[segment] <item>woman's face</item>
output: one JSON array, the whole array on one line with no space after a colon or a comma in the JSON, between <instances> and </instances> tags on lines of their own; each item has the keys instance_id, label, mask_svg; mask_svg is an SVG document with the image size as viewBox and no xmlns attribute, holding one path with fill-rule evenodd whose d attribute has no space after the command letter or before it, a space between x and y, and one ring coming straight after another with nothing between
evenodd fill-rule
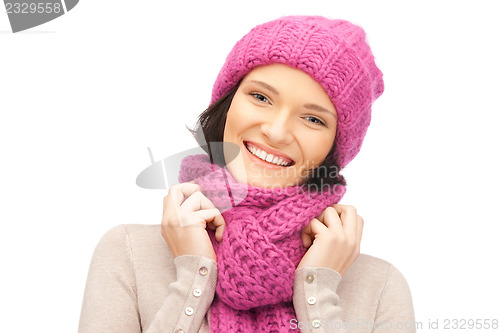
<instances>
[{"instance_id":1,"label":"woman's face","mask_svg":"<svg viewBox=\"0 0 500 333\"><path fill-rule=\"evenodd\" d=\"M321 164L333 145L336 131L337 116L335 107L321 85L303 71L281 64L258 66L243 78L228 110L223 139L224 143L235 143L240 149L241 153L232 161L228 161L225 153L228 170L238 182L264 188L279 188L300 184L306 177L305 171L316 167Z\"/></svg>"}]
</instances>

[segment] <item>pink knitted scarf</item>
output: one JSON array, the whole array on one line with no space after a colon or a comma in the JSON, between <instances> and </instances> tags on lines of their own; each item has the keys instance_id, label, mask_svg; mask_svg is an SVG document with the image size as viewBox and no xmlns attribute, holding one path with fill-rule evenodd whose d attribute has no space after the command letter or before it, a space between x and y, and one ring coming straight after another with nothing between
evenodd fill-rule
<instances>
[{"instance_id":1,"label":"pink knitted scarf","mask_svg":"<svg viewBox=\"0 0 500 333\"><path fill-rule=\"evenodd\" d=\"M209 157L205 155L191 155L182 160L179 182L194 181L199 184L205 196L213 202L221 211L226 223L222 243L215 240L215 232L207 228L217 257L218 277L214 299L210 311L211 332L297 332L291 329L290 321L296 317L292 300L295 269L305 253L300 236L302 230L312 218L317 217L328 206L338 202L345 192L345 187L337 185L322 193L316 192L308 192L302 187L296 186L279 189L265 189L238 183L225 168L210 163Z\"/></svg>"}]
</instances>

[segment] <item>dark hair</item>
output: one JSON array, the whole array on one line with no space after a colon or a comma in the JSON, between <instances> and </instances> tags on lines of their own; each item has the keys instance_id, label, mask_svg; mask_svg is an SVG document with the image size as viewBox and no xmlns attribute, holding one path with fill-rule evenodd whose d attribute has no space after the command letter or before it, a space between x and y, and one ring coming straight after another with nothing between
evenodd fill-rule
<instances>
[{"instance_id":1,"label":"dark hair","mask_svg":"<svg viewBox=\"0 0 500 333\"><path fill-rule=\"evenodd\" d=\"M208 153L212 163L225 166L225 162L222 145L217 145L211 146L210 142L223 142L224 131L227 115L229 109L233 98L240 84L241 79L229 92L209 106L206 110L202 112L198 118L199 122L194 129L189 129L200 146ZM327 185L331 186L336 185L347 185L343 176L339 174L340 169L337 163L333 162L333 155L334 151L333 146L324 160L319 166L312 170L308 170L309 176L302 185L311 185L320 189Z\"/></svg>"}]
</instances>

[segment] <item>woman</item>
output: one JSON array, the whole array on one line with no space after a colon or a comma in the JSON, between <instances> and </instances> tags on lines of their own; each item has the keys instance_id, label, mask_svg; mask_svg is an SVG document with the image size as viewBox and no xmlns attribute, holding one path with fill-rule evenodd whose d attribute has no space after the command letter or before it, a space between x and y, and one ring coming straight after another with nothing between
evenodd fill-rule
<instances>
[{"instance_id":1,"label":"woman","mask_svg":"<svg viewBox=\"0 0 500 333\"><path fill-rule=\"evenodd\" d=\"M370 121L371 105L383 92L382 74L376 65L362 29L346 21L332 20L319 16L287 16L255 27L234 46L215 82L210 106L200 117L200 127L193 131L206 138L208 155L187 156L182 162L178 185L171 186L165 198L162 225L121 225L109 231L98 244L92 259L83 303L79 332L315 332L338 331L374 332L389 330L395 332L412 332L414 316L410 291L404 278L398 270L385 261L359 253L363 222L354 207L337 204L345 191L345 181L337 172L350 162L358 152ZM220 146L209 143L224 142Z\"/></svg>"}]
</instances>

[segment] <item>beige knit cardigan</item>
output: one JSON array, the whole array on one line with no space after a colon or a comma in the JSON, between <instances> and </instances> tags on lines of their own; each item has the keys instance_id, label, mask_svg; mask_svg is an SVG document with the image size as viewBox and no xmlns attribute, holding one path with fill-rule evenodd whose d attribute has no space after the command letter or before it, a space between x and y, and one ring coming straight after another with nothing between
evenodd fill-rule
<instances>
[{"instance_id":1,"label":"beige knit cardigan","mask_svg":"<svg viewBox=\"0 0 500 333\"><path fill-rule=\"evenodd\" d=\"M184 255L174 259L160 232L160 225L119 225L106 233L97 245L91 261L83 301L78 333L137 333L210 332L210 306L214 296L217 277L217 266L215 261L202 256ZM361 254L342 278L335 270L324 267L306 267L296 270L293 291L293 304L298 319L290 322L290 329L300 332L322 333L327 332L415 332L413 304L409 288L404 276L390 263L371 256Z\"/></svg>"}]
</instances>

